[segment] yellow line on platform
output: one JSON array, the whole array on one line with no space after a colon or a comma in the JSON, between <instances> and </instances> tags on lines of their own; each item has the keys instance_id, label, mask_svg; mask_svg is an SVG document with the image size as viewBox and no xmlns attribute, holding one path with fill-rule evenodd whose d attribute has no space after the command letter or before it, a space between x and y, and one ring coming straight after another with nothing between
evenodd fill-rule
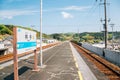
<instances>
[{"instance_id":1,"label":"yellow line on platform","mask_svg":"<svg viewBox=\"0 0 120 80\"><path fill-rule=\"evenodd\" d=\"M76 63L76 58L74 56L74 60Z\"/></svg>"},{"instance_id":2,"label":"yellow line on platform","mask_svg":"<svg viewBox=\"0 0 120 80\"><path fill-rule=\"evenodd\" d=\"M76 58L74 56L75 64L75 65L78 69L78 75L80 80L84 80L83 79L81 72L80 73L79 69Z\"/></svg>"},{"instance_id":3,"label":"yellow line on platform","mask_svg":"<svg viewBox=\"0 0 120 80\"><path fill-rule=\"evenodd\" d=\"M78 66L76 57L73 55L73 56L75 63L76 68L78 68L78 72L77 70L78 74L78 76L80 80L84 80L83 79L81 72L79 70L79 66ZM71 47L71 49L72 49L72 48ZM73 52L72 51L72 53L73 53Z\"/></svg>"},{"instance_id":4,"label":"yellow line on platform","mask_svg":"<svg viewBox=\"0 0 120 80\"><path fill-rule=\"evenodd\" d=\"M78 64L76 62L75 64L78 69Z\"/></svg>"},{"instance_id":5,"label":"yellow line on platform","mask_svg":"<svg viewBox=\"0 0 120 80\"><path fill-rule=\"evenodd\" d=\"M83 80L83 79L82 75L80 71L78 71L79 79L82 80Z\"/></svg>"}]
</instances>

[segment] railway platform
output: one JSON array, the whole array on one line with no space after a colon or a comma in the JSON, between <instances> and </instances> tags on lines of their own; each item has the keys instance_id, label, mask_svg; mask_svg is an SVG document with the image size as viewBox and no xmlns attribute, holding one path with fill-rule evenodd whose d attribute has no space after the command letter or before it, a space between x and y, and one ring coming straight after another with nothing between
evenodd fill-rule
<instances>
[{"instance_id":1,"label":"railway platform","mask_svg":"<svg viewBox=\"0 0 120 80\"><path fill-rule=\"evenodd\" d=\"M93 69L89 68L86 62L78 53L75 49L70 43L71 42L66 42L59 44L59 45L52 48L43 52L43 65L45 65L45 67L44 68L40 68L40 71L36 72L32 71L34 63L34 57L29 57L28 59L24 59L20 61L19 62L19 80L107 80L105 76L101 73L98 71L97 71L95 67L91 67L95 69ZM13 65L10 65L1 69L0 70L0 80L14 80ZM92 66L94 65L89 64Z\"/></svg>"}]
</instances>

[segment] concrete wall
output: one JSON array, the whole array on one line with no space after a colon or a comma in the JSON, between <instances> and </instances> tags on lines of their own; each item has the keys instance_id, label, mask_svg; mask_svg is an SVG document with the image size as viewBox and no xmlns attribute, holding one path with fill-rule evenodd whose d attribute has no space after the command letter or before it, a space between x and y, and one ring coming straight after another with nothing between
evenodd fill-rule
<instances>
[{"instance_id":1,"label":"concrete wall","mask_svg":"<svg viewBox=\"0 0 120 80\"><path fill-rule=\"evenodd\" d=\"M120 66L120 52L117 52L109 50L104 50L105 52L105 58L111 62L119 66Z\"/></svg>"},{"instance_id":2,"label":"concrete wall","mask_svg":"<svg viewBox=\"0 0 120 80\"><path fill-rule=\"evenodd\" d=\"M0 49L4 49L5 47L3 46L5 45L0 43Z\"/></svg>"},{"instance_id":3,"label":"concrete wall","mask_svg":"<svg viewBox=\"0 0 120 80\"><path fill-rule=\"evenodd\" d=\"M93 46L89 44L85 43L83 43L82 46L83 47L89 50L102 57L103 57L109 61L115 64L116 65L120 66L120 52L113 51L101 48ZM105 54L105 55L104 56L104 54Z\"/></svg>"}]
</instances>

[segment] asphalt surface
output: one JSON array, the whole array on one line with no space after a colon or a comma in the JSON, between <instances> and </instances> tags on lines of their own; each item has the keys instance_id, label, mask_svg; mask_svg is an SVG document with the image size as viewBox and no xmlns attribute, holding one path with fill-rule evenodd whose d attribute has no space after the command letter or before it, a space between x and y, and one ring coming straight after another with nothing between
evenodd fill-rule
<instances>
[{"instance_id":1,"label":"asphalt surface","mask_svg":"<svg viewBox=\"0 0 120 80\"><path fill-rule=\"evenodd\" d=\"M34 61L33 57L31 57L27 59L23 60L19 62L19 80L80 80L78 72L78 68L76 67L74 58L72 53L71 48L68 42L64 42L66 43L63 43L53 48L43 52L43 64L47 66L43 68L40 68L40 71L36 72L32 71L33 69ZM13 65L11 65L9 66L4 68L0 70L0 80L14 80L13 67Z\"/></svg>"},{"instance_id":2,"label":"asphalt surface","mask_svg":"<svg viewBox=\"0 0 120 80\"><path fill-rule=\"evenodd\" d=\"M34 58L33 56L26 59L21 59L21 61L19 61L19 80L108 80L105 77L105 75L101 74L99 70L91 63L85 58L77 52L73 46L68 42L65 42L47 50L43 51L43 65L46 67L42 68L40 67L38 72L32 71L33 70L34 62ZM1 69L0 70L0 80L14 80L13 65L14 64L10 64L10 65Z\"/></svg>"}]
</instances>

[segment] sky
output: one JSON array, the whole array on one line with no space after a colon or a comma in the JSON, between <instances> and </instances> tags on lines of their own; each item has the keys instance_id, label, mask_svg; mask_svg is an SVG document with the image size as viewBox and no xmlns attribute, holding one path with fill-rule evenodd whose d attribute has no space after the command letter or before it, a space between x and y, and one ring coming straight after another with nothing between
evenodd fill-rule
<instances>
[{"instance_id":1,"label":"sky","mask_svg":"<svg viewBox=\"0 0 120 80\"><path fill-rule=\"evenodd\" d=\"M43 4L42 23L43 23L42 28L42 32L47 34L58 33L77 32L75 33L88 32L99 32L103 30L104 18L104 8L102 2L103 4L104 0L43 0ZM40 31L40 0L0 0L0 24L10 24L14 25L19 26L29 27L37 30ZM115 24L114 27L114 31L120 31L120 0L107 0L107 14L108 20L111 20L108 23L108 31L110 31L112 30L110 24ZM102 23L101 21L102 19Z\"/></svg>"}]
</instances>

